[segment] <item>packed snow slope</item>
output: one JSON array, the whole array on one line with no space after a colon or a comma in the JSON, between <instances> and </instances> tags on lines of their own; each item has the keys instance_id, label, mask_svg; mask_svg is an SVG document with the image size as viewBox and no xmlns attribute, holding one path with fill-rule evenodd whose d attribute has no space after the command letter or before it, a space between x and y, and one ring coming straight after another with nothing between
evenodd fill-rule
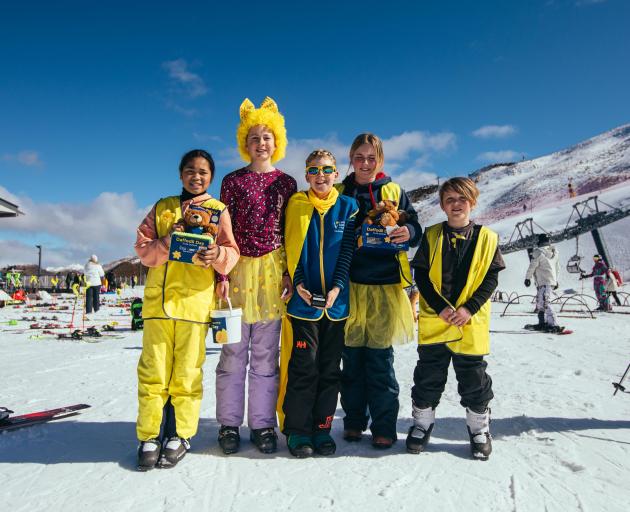
<instances>
[{"instance_id":1,"label":"packed snow slope","mask_svg":"<svg viewBox=\"0 0 630 512\"><path fill-rule=\"evenodd\" d=\"M568 197L568 183L571 182L576 194L585 198L600 191L630 180L630 123L604 133L566 149L542 157L515 163L490 165L469 175L475 179L482 193L476 214L479 220L486 223L491 223L522 212L524 206L530 211L551 205ZM427 199L415 204L423 221L429 221L438 214L439 206L437 194Z\"/></svg>"},{"instance_id":2,"label":"packed snow slope","mask_svg":"<svg viewBox=\"0 0 630 512\"><path fill-rule=\"evenodd\" d=\"M242 450L233 456L222 456L216 441L219 426L215 419L214 373L220 350L208 340L200 430L192 440L192 451L176 468L142 473L135 471L136 367L141 348L141 332L129 332L126 312L111 302L96 315L96 325L118 320L118 338L103 338L98 344L49 338L33 339L22 316L51 317L45 307L27 310L8 307L0 309L0 322L17 318L19 326L0 325L1 404L21 413L78 403L93 405L74 418L0 434L0 502L4 511L70 511L207 510L236 511L392 510L563 511L625 511L630 500L628 477L630 454L630 394L612 395L611 381L617 381L629 361L629 306L591 320L581 313L561 313L560 320L576 332L567 336L522 332L522 324L535 321L530 303L509 307L509 316L499 317L505 304L494 304L492 346L488 370L494 382L493 419L494 452L488 462L471 460L464 416L452 370L437 415L437 423L427 452L417 456L405 453L404 438L412 422L410 392L417 355L414 343L396 349L395 368L400 385L399 442L388 452L371 448L369 432L361 443L349 444L342 440L342 409L338 408L332 431L339 447L335 456L298 460L291 456L281 435L278 454L262 456L248 440L248 429L242 428ZM591 286L568 275L562 287ZM518 253L506 257L509 267L521 264ZM60 321L69 322L70 313L57 311Z\"/></svg>"}]
</instances>

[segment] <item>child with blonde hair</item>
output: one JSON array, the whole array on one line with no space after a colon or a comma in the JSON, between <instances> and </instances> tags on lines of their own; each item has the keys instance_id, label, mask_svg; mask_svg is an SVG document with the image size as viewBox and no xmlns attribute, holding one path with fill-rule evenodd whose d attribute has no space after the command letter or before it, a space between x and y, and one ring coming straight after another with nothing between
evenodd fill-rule
<instances>
[{"instance_id":1,"label":"child with blonde hair","mask_svg":"<svg viewBox=\"0 0 630 512\"><path fill-rule=\"evenodd\" d=\"M233 305L243 309L241 342L223 346L216 372L216 416L221 425L218 440L224 454L236 453L240 445L240 428L244 419L246 379L248 384L247 417L251 440L262 453L273 453L277 450L276 417L275 410L278 388L278 362L281 319L285 312L284 301L292 295L292 285L287 271L284 247L284 223L285 209L289 199L297 189L296 181L272 164L284 157L287 143L284 119L272 98L266 98L257 110L248 98L241 103L237 140L239 153L248 165L225 176L221 188L221 200L226 204L231 216L234 235L241 253L241 258L229 277Z\"/></svg>"},{"instance_id":2,"label":"child with blonde hair","mask_svg":"<svg viewBox=\"0 0 630 512\"><path fill-rule=\"evenodd\" d=\"M375 448L386 449L391 447L397 438L396 425L399 406L399 388L393 365L394 356L393 345L409 342L413 339L414 322L411 307L404 288L413 285L406 253L388 249L359 249L355 251L350 269L350 316L346 322L341 389L341 403L346 415L344 419L344 440L359 441L371 418L372 443ZM422 233L416 213L404 190L383 172L384 157L382 140L374 134L365 133L356 137L351 146L349 154L353 172L346 177L339 188L342 194L354 198L360 207L355 221L358 227L364 220L368 212L383 200L395 201L398 209L404 211L406 221L389 233L390 241L398 243L409 242L409 246L416 246Z\"/></svg>"},{"instance_id":3,"label":"child with blonde hair","mask_svg":"<svg viewBox=\"0 0 630 512\"><path fill-rule=\"evenodd\" d=\"M411 264L415 271L415 278L420 294L418 362L414 372L414 385L412 389L412 410L414 425L410 428L406 442L407 452L418 454L425 449L435 423L435 409L438 405L447 380L448 368L452 360L462 404L466 409L466 421L470 439L471 452L474 458L487 459L491 453L490 418L489 402L493 398L492 380L486 372L487 364L483 357L489 353L490 298L498 283L498 274L505 266L498 245L498 236L493 231L470 220L471 211L475 207L479 192L474 182L470 178L457 177L444 182L439 189L440 204L448 219L426 229L419 248Z\"/></svg>"},{"instance_id":4,"label":"child with blonde hair","mask_svg":"<svg viewBox=\"0 0 630 512\"><path fill-rule=\"evenodd\" d=\"M282 376L286 365L287 383L283 402L284 422L283 429L290 453L299 458L308 457L315 452L321 455L331 455L336 451L336 445L330 433L339 393L341 355L344 343L344 328L349 312L349 298L348 275L355 244L354 223L358 207L355 199L340 195L333 185L338 175L335 157L327 150L319 149L310 153L306 160L305 178L311 188L292 195L287 207L285 237L288 267L295 291L287 306L293 334L289 341L283 333L283 354L290 349L289 361L282 369Z\"/></svg>"}]
</instances>

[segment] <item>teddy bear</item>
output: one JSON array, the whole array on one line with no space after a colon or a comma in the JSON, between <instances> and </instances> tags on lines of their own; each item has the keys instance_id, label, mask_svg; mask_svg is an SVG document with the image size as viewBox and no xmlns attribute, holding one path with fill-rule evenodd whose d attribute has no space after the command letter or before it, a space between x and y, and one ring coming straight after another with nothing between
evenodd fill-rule
<instances>
[{"instance_id":1,"label":"teddy bear","mask_svg":"<svg viewBox=\"0 0 630 512\"><path fill-rule=\"evenodd\" d=\"M368 224L377 224L386 228L391 228L397 225L404 225L407 220L407 214L405 211L397 209L397 202L389 199L385 199L376 204L376 207L368 211L367 216L364 222Z\"/></svg>"},{"instance_id":2,"label":"teddy bear","mask_svg":"<svg viewBox=\"0 0 630 512\"><path fill-rule=\"evenodd\" d=\"M202 234L210 235L215 237L218 231L218 214L211 210L202 207L191 205L184 214L183 224L185 224L187 233Z\"/></svg>"}]
</instances>

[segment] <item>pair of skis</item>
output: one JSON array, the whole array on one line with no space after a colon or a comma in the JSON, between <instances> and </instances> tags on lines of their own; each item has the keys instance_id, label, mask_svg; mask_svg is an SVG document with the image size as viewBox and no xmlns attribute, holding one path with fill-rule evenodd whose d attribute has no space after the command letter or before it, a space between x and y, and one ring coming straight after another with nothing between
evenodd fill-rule
<instances>
[{"instance_id":1,"label":"pair of skis","mask_svg":"<svg viewBox=\"0 0 630 512\"><path fill-rule=\"evenodd\" d=\"M76 404L55 409L41 411L15 416L9 415L13 412L5 408L0 408L0 432L7 430L13 430L38 424L54 420L62 419L77 415L79 411L92 406L85 404Z\"/></svg>"}]
</instances>

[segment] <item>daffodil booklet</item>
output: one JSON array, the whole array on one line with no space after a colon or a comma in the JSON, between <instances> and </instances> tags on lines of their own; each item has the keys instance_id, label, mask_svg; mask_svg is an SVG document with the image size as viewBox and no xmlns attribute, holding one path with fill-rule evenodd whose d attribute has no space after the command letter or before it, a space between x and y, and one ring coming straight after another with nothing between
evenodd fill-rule
<instances>
[{"instance_id":1,"label":"daffodil booklet","mask_svg":"<svg viewBox=\"0 0 630 512\"><path fill-rule=\"evenodd\" d=\"M171 237L169 256L169 261L176 261L182 263L189 263L203 266L196 255L197 252L202 249L207 249L210 245L214 243L214 238L208 235L203 235L181 232L174 232Z\"/></svg>"}]
</instances>

